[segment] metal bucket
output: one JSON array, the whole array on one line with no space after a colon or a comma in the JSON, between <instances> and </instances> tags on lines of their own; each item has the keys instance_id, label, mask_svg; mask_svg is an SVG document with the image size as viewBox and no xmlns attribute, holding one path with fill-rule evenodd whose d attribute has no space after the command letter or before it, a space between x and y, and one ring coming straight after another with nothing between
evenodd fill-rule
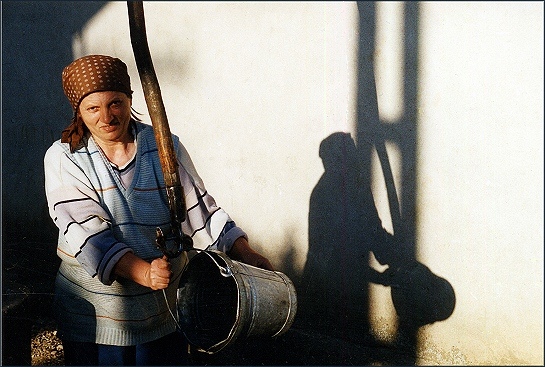
<instances>
[{"instance_id":1,"label":"metal bucket","mask_svg":"<svg viewBox=\"0 0 545 367\"><path fill-rule=\"evenodd\" d=\"M285 333L293 323L297 307L296 291L292 282L285 274L277 271L269 271L232 260L225 253L217 251L203 251L195 255L189 262L181 277L177 293L177 310L180 326L188 341L202 351L210 354L215 353L234 342L239 337L274 337Z\"/></svg>"}]
</instances>

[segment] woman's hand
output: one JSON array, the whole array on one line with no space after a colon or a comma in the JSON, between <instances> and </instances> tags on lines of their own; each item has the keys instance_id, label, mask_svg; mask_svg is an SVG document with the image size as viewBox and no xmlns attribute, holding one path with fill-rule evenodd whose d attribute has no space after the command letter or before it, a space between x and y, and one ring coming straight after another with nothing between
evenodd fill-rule
<instances>
[{"instance_id":1,"label":"woman's hand","mask_svg":"<svg viewBox=\"0 0 545 367\"><path fill-rule=\"evenodd\" d=\"M163 289L168 287L172 273L171 270L171 266L166 256L163 256L163 258L158 258L152 261L150 265L149 269L146 273L146 277L148 285L147 286L154 290Z\"/></svg>"},{"instance_id":2,"label":"woman's hand","mask_svg":"<svg viewBox=\"0 0 545 367\"><path fill-rule=\"evenodd\" d=\"M130 252L121 257L114 269L114 274L121 277L132 280L139 284L155 290L163 289L168 287L172 273L170 264L165 256L162 258L158 258L149 263Z\"/></svg>"},{"instance_id":3,"label":"woman's hand","mask_svg":"<svg viewBox=\"0 0 545 367\"><path fill-rule=\"evenodd\" d=\"M250 247L247 240L243 237L239 237L234 243L231 249L227 254L229 256L234 260L238 261L254 266L267 270L274 271L273 267L269 260L254 250Z\"/></svg>"}]
</instances>

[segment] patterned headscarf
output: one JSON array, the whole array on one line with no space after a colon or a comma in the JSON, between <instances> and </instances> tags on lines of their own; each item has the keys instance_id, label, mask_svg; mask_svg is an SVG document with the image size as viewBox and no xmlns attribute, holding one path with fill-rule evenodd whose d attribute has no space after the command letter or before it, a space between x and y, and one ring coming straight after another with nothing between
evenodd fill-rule
<instances>
[{"instance_id":1,"label":"patterned headscarf","mask_svg":"<svg viewBox=\"0 0 545 367\"><path fill-rule=\"evenodd\" d=\"M71 123L62 133L61 141L65 143L69 143L72 151L76 150L80 146L85 130L83 122L77 118L77 112L82 99L93 92L104 91L116 91L123 92L130 96L132 95L131 86L126 64L118 58L102 55L89 55L73 61L70 65L65 67L62 73L62 84L64 92L68 99L74 111L74 116Z\"/></svg>"}]
</instances>

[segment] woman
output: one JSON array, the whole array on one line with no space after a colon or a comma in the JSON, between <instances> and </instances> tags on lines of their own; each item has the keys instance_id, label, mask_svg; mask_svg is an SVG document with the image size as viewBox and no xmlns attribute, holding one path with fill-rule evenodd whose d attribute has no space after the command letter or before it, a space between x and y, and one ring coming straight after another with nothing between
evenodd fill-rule
<instances>
[{"instance_id":1,"label":"woman","mask_svg":"<svg viewBox=\"0 0 545 367\"><path fill-rule=\"evenodd\" d=\"M63 342L66 365L166 365L187 363L187 349L181 333L177 332L174 316L177 283L187 259L186 252L173 259L165 258L155 245L156 229L169 230L170 216L157 149L152 127L139 121L132 112L132 91L126 65L117 58L101 55L89 55L76 60L64 69L62 75L63 89L74 111L72 122L62 135L47 151L44 159L46 192L50 215L59 229L57 252L62 261L56 278L55 305L58 323L58 334ZM270 270L272 266L268 260L249 246L246 235L216 203L206 190L187 152L177 137L172 135L179 166L180 179L186 196L187 217L182 226L183 232L192 236L195 248L225 251L233 259Z\"/></svg>"}]
</instances>

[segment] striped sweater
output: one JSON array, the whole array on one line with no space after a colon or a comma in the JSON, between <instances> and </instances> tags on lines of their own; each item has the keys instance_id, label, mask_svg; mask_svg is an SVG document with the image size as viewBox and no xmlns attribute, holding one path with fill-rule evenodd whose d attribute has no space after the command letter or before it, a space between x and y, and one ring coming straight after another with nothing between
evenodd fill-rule
<instances>
[{"instance_id":1,"label":"striped sweater","mask_svg":"<svg viewBox=\"0 0 545 367\"><path fill-rule=\"evenodd\" d=\"M171 283L164 294L122 278L115 279L113 269L118 260L129 251L148 261L163 256L155 244L156 228L160 227L166 234L170 227L170 217L162 171L152 126L133 121L132 126L137 146L134 176L130 185L125 188L109 162L92 137L88 138L86 146L71 154L68 144L57 141L47 150L44 159L46 193L50 215L59 229L57 252L62 261L56 278L55 305L60 337L67 340L126 346L154 340L174 331L176 324L170 312L175 312L176 292L177 284L188 256L184 253L171 261L173 274ZM172 135L179 166L180 178L184 191L187 210L186 220L182 224L183 232L192 236L195 248L209 248L227 252L238 237L246 235L216 203L206 190L187 152L177 137ZM169 303L167 307L165 293Z\"/></svg>"}]
</instances>

